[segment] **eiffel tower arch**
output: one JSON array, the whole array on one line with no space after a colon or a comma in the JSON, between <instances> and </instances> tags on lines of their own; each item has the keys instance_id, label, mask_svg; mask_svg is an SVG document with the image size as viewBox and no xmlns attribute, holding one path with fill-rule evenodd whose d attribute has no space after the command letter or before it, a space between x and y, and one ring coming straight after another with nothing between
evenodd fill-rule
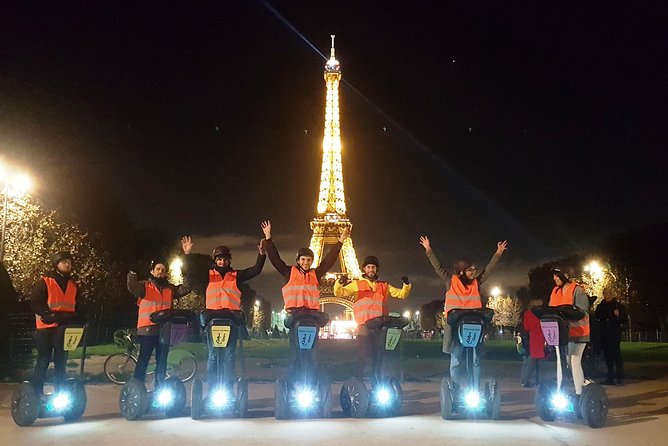
<instances>
[{"instance_id":1,"label":"eiffel tower arch","mask_svg":"<svg viewBox=\"0 0 668 446\"><path fill-rule=\"evenodd\" d=\"M352 228L352 224L347 216L343 177L341 133L339 106L339 84L342 76L339 63L335 56L334 35L332 35L331 54L325 65L324 77L326 88L325 119L323 141L323 156L316 217L309 223L312 231L310 246L315 255L314 266L318 265L328 245L336 244L341 233L346 228ZM361 272L351 236L344 242L339 258L340 271L331 272L321 278L320 301L323 308L325 304L335 304L345 307L347 316L351 316L353 301L349 298L336 298L333 293L334 281L343 275L353 278L360 278Z\"/></svg>"}]
</instances>

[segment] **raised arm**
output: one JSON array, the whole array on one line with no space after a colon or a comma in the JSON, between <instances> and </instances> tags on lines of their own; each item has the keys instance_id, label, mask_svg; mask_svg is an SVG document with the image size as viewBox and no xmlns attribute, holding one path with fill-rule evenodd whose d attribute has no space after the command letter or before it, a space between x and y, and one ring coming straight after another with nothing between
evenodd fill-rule
<instances>
[{"instance_id":1,"label":"raised arm","mask_svg":"<svg viewBox=\"0 0 668 446\"><path fill-rule=\"evenodd\" d=\"M405 299L409 296L412 286L409 281L407 276L401 277L402 283L402 287L400 288L395 287L388 283L388 292L391 297L401 299Z\"/></svg>"},{"instance_id":2,"label":"raised arm","mask_svg":"<svg viewBox=\"0 0 668 446\"><path fill-rule=\"evenodd\" d=\"M237 274L237 282L243 282L249 280L255 277L261 273L267 257L266 252L266 246L267 242L265 239L261 239L257 247L259 252L256 260L256 264L250 267L243 270L239 270Z\"/></svg>"},{"instance_id":3,"label":"raised arm","mask_svg":"<svg viewBox=\"0 0 668 446\"><path fill-rule=\"evenodd\" d=\"M483 270L477 277L478 283L481 284L485 281L497 264L505 250L507 250L507 240L501 242L497 242L497 249L487 266Z\"/></svg>"},{"instance_id":4,"label":"raised arm","mask_svg":"<svg viewBox=\"0 0 668 446\"><path fill-rule=\"evenodd\" d=\"M317 268L315 268L316 276L320 278L332 268L338 257L341 249L345 241L350 235L350 228L345 228L342 232L336 245L333 246L327 254L322 260Z\"/></svg>"},{"instance_id":5,"label":"raised arm","mask_svg":"<svg viewBox=\"0 0 668 446\"><path fill-rule=\"evenodd\" d=\"M191 252L192 251L194 244L191 236L185 236L181 238L181 243L184 254L183 266L182 270L184 285L188 288L188 292L193 291L200 295L204 295L208 282L208 265Z\"/></svg>"},{"instance_id":6,"label":"raised arm","mask_svg":"<svg viewBox=\"0 0 668 446\"><path fill-rule=\"evenodd\" d=\"M449 284L450 276L445 268L441 264L438 258L431 248L430 241L427 236L420 236L420 244L424 247L426 255L435 272L438 276L442 278L447 287Z\"/></svg>"},{"instance_id":7,"label":"raised arm","mask_svg":"<svg viewBox=\"0 0 668 446\"><path fill-rule=\"evenodd\" d=\"M271 221L265 221L260 224L265 237L266 242L265 245L266 251L270 261L276 270L283 276L289 280L291 267L286 264L281 258L276 246L273 242L271 231Z\"/></svg>"},{"instance_id":8,"label":"raised arm","mask_svg":"<svg viewBox=\"0 0 668 446\"><path fill-rule=\"evenodd\" d=\"M134 296L138 298L143 298L146 292L146 288L143 282L139 281L136 272L130 271L127 275L127 288L130 293Z\"/></svg>"},{"instance_id":9,"label":"raised arm","mask_svg":"<svg viewBox=\"0 0 668 446\"><path fill-rule=\"evenodd\" d=\"M348 297L355 296L358 291L357 281L346 281L345 276L340 279L335 281L333 291L335 297Z\"/></svg>"}]
</instances>

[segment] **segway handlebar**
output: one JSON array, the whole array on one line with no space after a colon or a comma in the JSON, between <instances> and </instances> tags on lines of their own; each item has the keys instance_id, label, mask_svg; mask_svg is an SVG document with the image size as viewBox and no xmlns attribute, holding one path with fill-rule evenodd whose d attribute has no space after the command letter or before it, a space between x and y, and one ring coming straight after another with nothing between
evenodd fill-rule
<instances>
[{"instance_id":1,"label":"segway handlebar","mask_svg":"<svg viewBox=\"0 0 668 446\"><path fill-rule=\"evenodd\" d=\"M151 322L158 324L173 321L179 320L182 322L189 322L193 321L197 317L195 313L190 310L168 309L158 311L154 312L150 315Z\"/></svg>"},{"instance_id":2,"label":"segway handlebar","mask_svg":"<svg viewBox=\"0 0 668 446\"><path fill-rule=\"evenodd\" d=\"M550 315L558 316L566 320L573 321L580 320L586 316L586 312L580 308L570 305L563 305L559 306L552 307L548 306L544 306L534 307L531 311L539 318L546 316L552 316Z\"/></svg>"},{"instance_id":3,"label":"segway handlebar","mask_svg":"<svg viewBox=\"0 0 668 446\"><path fill-rule=\"evenodd\" d=\"M291 329L294 324L298 321L303 321L307 319L311 319L318 327L322 328L328 323L330 319L328 314L317 310L308 309L303 307L301 308L294 308L289 310L289 316L285 319L284 324L285 328Z\"/></svg>"},{"instance_id":4,"label":"segway handlebar","mask_svg":"<svg viewBox=\"0 0 668 446\"><path fill-rule=\"evenodd\" d=\"M462 318L467 317L478 317L486 324L490 324L493 318L494 314L494 310L487 308L482 308L478 309L453 309L448 312L447 319L447 323L452 326L456 326Z\"/></svg>"},{"instance_id":5,"label":"segway handlebar","mask_svg":"<svg viewBox=\"0 0 668 446\"><path fill-rule=\"evenodd\" d=\"M202 327L206 327L211 320L216 319L225 319L230 320L233 324L237 325L241 325L245 324L246 320L245 314L240 310L232 310L228 309L216 310L211 310L207 309L200 312L199 317L199 322Z\"/></svg>"},{"instance_id":6,"label":"segway handlebar","mask_svg":"<svg viewBox=\"0 0 668 446\"><path fill-rule=\"evenodd\" d=\"M51 324L56 323L60 325L81 325L85 324L84 318L78 314L73 312L64 312L55 312L45 315L41 317L42 321L47 324Z\"/></svg>"}]
</instances>

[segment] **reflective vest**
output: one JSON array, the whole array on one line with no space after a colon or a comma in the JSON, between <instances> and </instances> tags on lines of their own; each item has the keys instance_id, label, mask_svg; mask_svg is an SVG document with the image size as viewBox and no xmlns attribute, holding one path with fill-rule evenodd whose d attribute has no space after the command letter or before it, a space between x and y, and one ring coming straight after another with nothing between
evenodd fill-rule
<instances>
[{"instance_id":1,"label":"reflective vest","mask_svg":"<svg viewBox=\"0 0 668 446\"><path fill-rule=\"evenodd\" d=\"M445 298L445 307L446 317L451 309L477 309L482 308L482 304L477 279L473 279L472 284L465 286L458 276L452 276L450 287L446 293Z\"/></svg>"},{"instance_id":2,"label":"reflective vest","mask_svg":"<svg viewBox=\"0 0 668 446\"><path fill-rule=\"evenodd\" d=\"M50 310L54 312L74 312L76 304L76 285L72 280L68 280L65 292L63 292L56 280L50 277L43 276L42 278L45 282L47 287L47 303ZM36 329L52 328L57 327L58 323L48 324L43 323L40 316L36 315Z\"/></svg>"},{"instance_id":3,"label":"reflective vest","mask_svg":"<svg viewBox=\"0 0 668 446\"><path fill-rule=\"evenodd\" d=\"M388 283L380 281L375 282L375 291L367 280L356 280L358 290L357 299L353 305L354 317L357 324L360 325L373 318L389 314L389 309L386 305L388 290Z\"/></svg>"},{"instance_id":4,"label":"reflective vest","mask_svg":"<svg viewBox=\"0 0 668 446\"><path fill-rule=\"evenodd\" d=\"M549 306L554 307L562 305L575 305L575 292L578 285L575 283L568 283L560 287L555 287L552 292L550 297ZM585 337L590 335L589 315L587 313L585 317L576 321L569 321L569 339Z\"/></svg>"},{"instance_id":5,"label":"reflective vest","mask_svg":"<svg viewBox=\"0 0 668 446\"><path fill-rule=\"evenodd\" d=\"M319 299L320 295L319 288L319 284L314 268L304 274L297 266L292 266L289 281L282 287L282 291L285 309L305 307L309 309L319 310Z\"/></svg>"},{"instance_id":6,"label":"reflective vest","mask_svg":"<svg viewBox=\"0 0 668 446\"><path fill-rule=\"evenodd\" d=\"M235 310L241 310L241 292L237 285L237 271L228 272L223 276L214 268L209 271L209 280L206 292L206 309L213 310L220 310L224 309Z\"/></svg>"},{"instance_id":7,"label":"reflective vest","mask_svg":"<svg viewBox=\"0 0 668 446\"><path fill-rule=\"evenodd\" d=\"M162 292L152 283L149 281L145 281L145 295L143 298L139 298L137 303L139 307L137 327L139 328L154 325L157 325L150 320L150 315L154 312L172 308L172 287L170 286L163 288Z\"/></svg>"}]
</instances>

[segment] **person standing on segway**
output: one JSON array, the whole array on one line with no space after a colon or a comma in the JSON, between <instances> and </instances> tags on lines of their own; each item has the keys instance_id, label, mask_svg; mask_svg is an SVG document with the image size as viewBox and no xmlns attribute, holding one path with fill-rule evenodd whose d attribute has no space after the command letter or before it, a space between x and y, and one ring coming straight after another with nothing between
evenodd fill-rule
<instances>
[{"instance_id":1,"label":"person standing on segway","mask_svg":"<svg viewBox=\"0 0 668 446\"><path fill-rule=\"evenodd\" d=\"M206 310L228 310L241 313L241 292L239 288L240 284L253 278L261 273L266 259L266 253L263 241L257 246L259 252L254 266L241 270L235 270L231 267L232 257L230 249L226 246L217 246L212 253L212 263L208 269L196 266L191 255L193 247L192 237L184 236L181 240L183 250L186 255L183 268L184 280L199 294L206 294ZM225 350L223 361L223 365L225 381L224 386L230 391L235 377L235 356L237 339L230 339ZM207 379L209 386L216 382L218 373L215 348L212 342L208 342ZM245 330L245 323L238 328Z\"/></svg>"},{"instance_id":2,"label":"person standing on segway","mask_svg":"<svg viewBox=\"0 0 668 446\"><path fill-rule=\"evenodd\" d=\"M66 374L67 353L64 349L62 338L58 339L55 318L55 312L67 312L76 313L77 302L80 296L78 286L71 277L72 269L72 255L68 252L58 252L51 256L51 261L54 271L45 274L33 286L30 297L31 308L36 316L36 325L35 340L37 351L37 360L34 370L32 382L39 395L43 394L43 388L46 372L52 357L54 364L54 384L56 389L65 382Z\"/></svg>"},{"instance_id":3,"label":"person standing on segway","mask_svg":"<svg viewBox=\"0 0 668 446\"><path fill-rule=\"evenodd\" d=\"M345 240L350 236L350 230L346 227L342 232L337 243L334 245L316 268L311 268L314 258L314 252L308 248L302 248L298 251L296 259L297 265L289 266L282 260L272 238L270 221L264 221L261 226L265 236L268 256L270 261L275 268L284 278L286 283L282 289L285 309L290 315L297 310L303 309L320 311L319 296L319 280L335 263ZM291 334L290 341L291 363L293 367L297 356L297 345L295 337ZM285 321L286 326L290 326L290 317Z\"/></svg>"},{"instance_id":4,"label":"person standing on segway","mask_svg":"<svg viewBox=\"0 0 668 446\"><path fill-rule=\"evenodd\" d=\"M378 280L379 262L378 258L374 256L366 256L362 266L363 273L362 278L348 282L346 277L342 276L334 285L334 296L339 297L354 297L353 311L355 320L358 326L357 337L358 350L357 375L361 379L365 376L364 372L368 357L372 357L372 371L376 372L378 341L375 337L375 333L367 328L366 322L374 318L388 315L389 311L387 300L389 296L400 299L406 299L410 293L411 285L407 277L402 276L402 288L397 288L386 282Z\"/></svg>"},{"instance_id":5,"label":"person standing on segway","mask_svg":"<svg viewBox=\"0 0 668 446\"><path fill-rule=\"evenodd\" d=\"M164 346L159 341L159 326L150 320L151 314L158 311L172 308L173 300L181 298L189 293L190 289L184 285L173 285L167 279L167 263L162 261L152 261L148 280L138 280L136 272L128 272L127 277L127 288L130 293L137 298L138 312L137 332L140 349L134 374L134 378L144 383L149 361L154 349L156 360L156 382L163 381L166 375L166 359L163 352Z\"/></svg>"},{"instance_id":6,"label":"person standing on segway","mask_svg":"<svg viewBox=\"0 0 668 446\"><path fill-rule=\"evenodd\" d=\"M581 362L582 356L584 352L586 344L590 340L589 307L589 303L587 295L584 289L576 283L571 281L571 276L569 270L565 267L557 265L552 268L553 279L555 284L551 294L548 306L555 307L566 305L579 308L584 311L585 315L581 320L569 321L569 325L567 361L571 369L575 390L576 398L579 398L585 384L585 377Z\"/></svg>"},{"instance_id":7,"label":"person standing on segway","mask_svg":"<svg viewBox=\"0 0 668 446\"><path fill-rule=\"evenodd\" d=\"M433 251L428 237L422 236L419 243L425 248L425 252L436 273L445 281L447 288L445 299L445 309L446 321L450 311L454 309L478 309L483 308L479 287L487 278L507 248L507 241L498 242L496 251L486 268L477 274L477 268L470 260L463 258L454 263L454 274L448 279L449 275L447 271L441 264L438 258ZM447 323L444 332L444 353L451 352L450 367L450 377L452 381L460 385L464 384L467 379L459 374L460 365L464 359L464 349L459 340L452 332L452 327ZM478 347L474 351L473 371L475 388L479 388L480 374L480 361Z\"/></svg>"}]
</instances>

